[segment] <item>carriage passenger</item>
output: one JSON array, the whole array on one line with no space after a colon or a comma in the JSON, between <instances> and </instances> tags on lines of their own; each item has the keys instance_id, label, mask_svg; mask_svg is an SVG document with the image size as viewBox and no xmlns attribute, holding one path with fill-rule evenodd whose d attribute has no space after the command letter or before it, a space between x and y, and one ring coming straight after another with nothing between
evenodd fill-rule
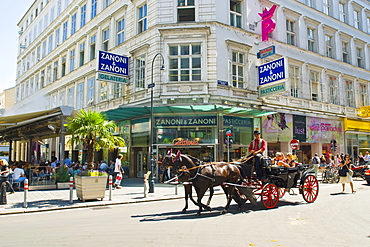
<instances>
[{"instance_id":1,"label":"carriage passenger","mask_svg":"<svg viewBox=\"0 0 370 247\"><path fill-rule=\"evenodd\" d=\"M285 162L291 167L296 167L297 163L293 158L293 157L292 153L287 153Z\"/></svg>"},{"instance_id":2,"label":"carriage passenger","mask_svg":"<svg viewBox=\"0 0 370 247\"><path fill-rule=\"evenodd\" d=\"M284 154L281 152L276 152L276 157L274 159L276 165L279 166L290 167L290 166L287 162L286 164L286 160Z\"/></svg>"}]
</instances>

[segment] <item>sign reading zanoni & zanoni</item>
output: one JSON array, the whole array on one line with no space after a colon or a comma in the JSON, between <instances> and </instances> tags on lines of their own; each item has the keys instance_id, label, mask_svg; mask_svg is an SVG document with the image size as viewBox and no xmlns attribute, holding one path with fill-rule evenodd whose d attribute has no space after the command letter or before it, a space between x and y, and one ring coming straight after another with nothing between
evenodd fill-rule
<instances>
[{"instance_id":1,"label":"sign reading zanoni & zanoni","mask_svg":"<svg viewBox=\"0 0 370 247\"><path fill-rule=\"evenodd\" d=\"M216 116L202 116L196 117L190 116L186 116L184 117L156 117L155 120L155 126L208 126L217 125L217 121Z\"/></svg>"},{"instance_id":2,"label":"sign reading zanoni & zanoni","mask_svg":"<svg viewBox=\"0 0 370 247\"><path fill-rule=\"evenodd\" d=\"M284 80L283 82L259 88L259 97L264 97L269 96L274 94L283 93L287 91L286 88L286 83Z\"/></svg>"},{"instance_id":3,"label":"sign reading zanoni & zanoni","mask_svg":"<svg viewBox=\"0 0 370 247\"><path fill-rule=\"evenodd\" d=\"M271 62L258 66L259 82L259 86L285 79L285 67L284 58L280 58Z\"/></svg>"},{"instance_id":4,"label":"sign reading zanoni & zanoni","mask_svg":"<svg viewBox=\"0 0 370 247\"><path fill-rule=\"evenodd\" d=\"M119 55L110 53L103 51L99 51L98 62L98 66L97 71L116 74L122 76L129 76L128 69L128 63L129 58L124 56Z\"/></svg>"}]
</instances>

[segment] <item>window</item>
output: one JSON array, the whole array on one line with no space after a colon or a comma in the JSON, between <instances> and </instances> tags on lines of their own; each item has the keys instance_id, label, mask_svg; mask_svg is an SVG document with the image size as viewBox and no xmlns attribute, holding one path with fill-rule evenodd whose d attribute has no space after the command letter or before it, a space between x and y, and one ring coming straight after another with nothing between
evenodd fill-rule
<instances>
[{"instance_id":1,"label":"window","mask_svg":"<svg viewBox=\"0 0 370 247\"><path fill-rule=\"evenodd\" d=\"M86 4L85 4L81 7L80 22L80 27L83 27L86 23Z\"/></svg>"},{"instance_id":2,"label":"window","mask_svg":"<svg viewBox=\"0 0 370 247\"><path fill-rule=\"evenodd\" d=\"M91 0L91 19L92 19L96 16L97 12L97 0Z\"/></svg>"},{"instance_id":3,"label":"window","mask_svg":"<svg viewBox=\"0 0 370 247\"><path fill-rule=\"evenodd\" d=\"M43 69L40 74L40 86L42 89L45 85L45 72Z\"/></svg>"},{"instance_id":4,"label":"window","mask_svg":"<svg viewBox=\"0 0 370 247\"><path fill-rule=\"evenodd\" d=\"M96 35L93 35L90 39L90 61L94 59L95 59L96 53L95 55L96 51L95 53L96 43Z\"/></svg>"},{"instance_id":5,"label":"window","mask_svg":"<svg viewBox=\"0 0 370 247\"><path fill-rule=\"evenodd\" d=\"M348 51L348 42L342 42L342 56L343 62L347 63L351 63L350 62Z\"/></svg>"},{"instance_id":6,"label":"window","mask_svg":"<svg viewBox=\"0 0 370 247\"><path fill-rule=\"evenodd\" d=\"M36 49L36 58L37 62L40 61L41 57L41 46L38 46Z\"/></svg>"},{"instance_id":7,"label":"window","mask_svg":"<svg viewBox=\"0 0 370 247\"><path fill-rule=\"evenodd\" d=\"M287 39L287 44L294 45L295 45L295 22L294 22L290 20L286 20Z\"/></svg>"},{"instance_id":8,"label":"window","mask_svg":"<svg viewBox=\"0 0 370 247\"><path fill-rule=\"evenodd\" d=\"M50 53L53 49L53 44L52 46L53 40L53 35L51 34L48 39L48 53Z\"/></svg>"},{"instance_id":9,"label":"window","mask_svg":"<svg viewBox=\"0 0 370 247\"><path fill-rule=\"evenodd\" d=\"M100 86L100 102L106 101L108 98L108 83L104 81L101 81Z\"/></svg>"},{"instance_id":10,"label":"window","mask_svg":"<svg viewBox=\"0 0 370 247\"><path fill-rule=\"evenodd\" d=\"M51 82L52 76L51 74L52 70L51 66L52 67L50 64L49 66L47 66L46 78L46 82L45 85L49 85Z\"/></svg>"},{"instance_id":11,"label":"window","mask_svg":"<svg viewBox=\"0 0 370 247\"><path fill-rule=\"evenodd\" d=\"M326 15L330 15L330 1L333 1L331 0L323 0L323 11Z\"/></svg>"},{"instance_id":12,"label":"window","mask_svg":"<svg viewBox=\"0 0 370 247\"><path fill-rule=\"evenodd\" d=\"M52 96L51 94L50 101L50 106L51 108L55 108L57 103L57 94L53 94Z\"/></svg>"},{"instance_id":13,"label":"window","mask_svg":"<svg viewBox=\"0 0 370 247\"><path fill-rule=\"evenodd\" d=\"M74 49L70 51L70 72L72 72L75 68L75 49Z\"/></svg>"},{"instance_id":14,"label":"window","mask_svg":"<svg viewBox=\"0 0 370 247\"><path fill-rule=\"evenodd\" d=\"M135 87L136 91L145 89L145 55L140 55L135 58Z\"/></svg>"},{"instance_id":15,"label":"window","mask_svg":"<svg viewBox=\"0 0 370 247\"><path fill-rule=\"evenodd\" d=\"M115 98L119 98L123 96L123 85L120 83L114 83L113 86L114 87L113 90L113 97Z\"/></svg>"},{"instance_id":16,"label":"window","mask_svg":"<svg viewBox=\"0 0 370 247\"><path fill-rule=\"evenodd\" d=\"M315 52L315 30L311 28L307 28L307 49L310 51Z\"/></svg>"},{"instance_id":17,"label":"window","mask_svg":"<svg viewBox=\"0 0 370 247\"><path fill-rule=\"evenodd\" d=\"M311 100L315 101L319 101L320 100L319 96L319 92L321 92L320 74L319 72L310 70L310 74L311 92Z\"/></svg>"},{"instance_id":18,"label":"window","mask_svg":"<svg viewBox=\"0 0 370 247\"><path fill-rule=\"evenodd\" d=\"M42 57L43 59L46 55L46 52L47 48L46 50L47 43L46 45L46 41L45 39L42 43Z\"/></svg>"},{"instance_id":19,"label":"window","mask_svg":"<svg viewBox=\"0 0 370 247\"><path fill-rule=\"evenodd\" d=\"M117 22L117 45L118 45L124 42L124 19L121 19L121 20Z\"/></svg>"},{"instance_id":20,"label":"window","mask_svg":"<svg viewBox=\"0 0 370 247\"><path fill-rule=\"evenodd\" d=\"M201 81L201 44L182 44L184 45L169 46L169 81Z\"/></svg>"},{"instance_id":21,"label":"window","mask_svg":"<svg viewBox=\"0 0 370 247\"><path fill-rule=\"evenodd\" d=\"M54 64L53 71L53 75L52 80L53 82L57 80L58 78L58 61L55 61Z\"/></svg>"},{"instance_id":22,"label":"window","mask_svg":"<svg viewBox=\"0 0 370 247\"><path fill-rule=\"evenodd\" d=\"M305 0L305 4L308 6L313 8L314 7L313 3L314 5L314 0Z\"/></svg>"},{"instance_id":23,"label":"window","mask_svg":"<svg viewBox=\"0 0 370 247\"><path fill-rule=\"evenodd\" d=\"M46 29L49 23L48 22L48 15L45 15L44 18L44 31Z\"/></svg>"},{"instance_id":24,"label":"window","mask_svg":"<svg viewBox=\"0 0 370 247\"><path fill-rule=\"evenodd\" d=\"M245 66L245 57L244 53L236 52L232 52L232 69L231 67L232 72L231 77L232 75L232 83L233 87L242 88L244 88L245 82L244 74Z\"/></svg>"},{"instance_id":25,"label":"window","mask_svg":"<svg viewBox=\"0 0 370 247\"><path fill-rule=\"evenodd\" d=\"M363 68L364 68L363 57L363 49L360 47L356 47L356 51L357 57L356 56L357 66Z\"/></svg>"},{"instance_id":26,"label":"window","mask_svg":"<svg viewBox=\"0 0 370 247\"><path fill-rule=\"evenodd\" d=\"M370 33L370 17L368 17L366 18L367 26L367 33Z\"/></svg>"},{"instance_id":27,"label":"window","mask_svg":"<svg viewBox=\"0 0 370 247\"><path fill-rule=\"evenodd\" d=\"M62 42L64 42L67 38L68 23L68 21L67 21L63 23L63 28L62 26L63 30L62 37Z\"/></svg>"},{"instance_id":28,"label":"window","mask_svg":"<svg viewBox=\"0 0 370 247\"><path fill-rule=\"evenodd\" d=\"M346 92L347 106L351 107L355 107L354 95L353 82L349 80L346 80L345 82L346 88Z\"/></svg>"},{"instance_id":29,"label":"window","mask_svg":"<svg viewBox=\"0 0 370 247\"><path fill-rule=\"evenodd\" d=\"M50 25L54 20L54 15L55 9L53 6L50 11Z\"/></svg>"},{"instance_id":30,"label":"window","mask_svg":"<svg viewBox=\"0 0 370 247\"><path fill-rule=\"evenodd\" d=\"M84 90L83 91L84 86L83 88L83 83L79 83L77 86L77 96L76 109L82 109L83 107L83 92Z\"/></svg>"},{"instance_id":31,"label":"window","mask_svg":"<svg viewBox=\"0 0 370 247\"><path fill-rule=\"evenodd\" d=\"M85 43L81 43L79 47L80 51L78 52L80 53L79 60L79 66L83 66L85 62Z\"/></svg>"},{"instance_id":32,"label":"window","mask_svg":"<svg viewBox=\"0 0 370 247\"><path fill-rule=\"evenodd\" d=\"M39 29L38 31L38 35L40 35L42 32L42 21L40 21L38 25Z\"/></svg>"},{"instance_id":33,"label":"window","mask_svg":"<svg viewBox=\"0 0 370 247\"><path fill-rule=\"evenodd\" d=\"M241 28L242 26L242 2L238 0L231 0L230 3L230 25L233 26Z\"/></svg>"},{"instance_id":34,"label":"window","mask_svg":"<svg viewBox=\"0 0 370 247\"><path fill-rule=\"evenodd\" d=\"M68 91L68 106L69 106L73 107L74 105L74 88L72 87L73 88L69 88Z\"/></svg>"},{"instance_id":35,"label":"window","mask_svg":"<svg viewBox=\"0 0 370 247\"><path fill-rule=\"evenodd\" d=\"M93 105L94 101L95 89L94 90L95 86L95 78L93 77L89 79L88 78L87 84L88 82L87 95L87 99L88 103L87 104L88 106Z\"/></svg>"},{"instance_id":36,"label":"window","mask_svg":"<svg viewBox=\"0 0 370 247\"><path fill-rule=\"evenodd\" d=\"M71 35L73 35L76 31L76 17L77 13L74 13L71 18Z\"/></svg>"},{"instance_id":37,"label":"window","mask_svg":"<svg viewBox=\"0 0 370 247\"><path fill-rule=\"evenodd\" d=\"M65 91L61 91L59 94L59 105L61 106L65 105L64 101L65 103Z\"/></svg>"},{"instance_id":38,"label":"window","mask_svg":"<svg viewBox=\"0 0 370 247\"><path fill-rule=\"evenodd\" d=\"M343 22L346 22L346 14L345 10L346 8L345 3L339 3L339 20Z\"/></svg>"},{"instance_id":39,"label":"window","mask_svg":"<svg viewBox=\"0 0 370 247\"><path fill-rule=\"evenodd\" d=\"M138 33L140 33L146 30L147 30L147 3L139 8L139 12L138 29Z\"/></svg>"},{"instance_id":40,"label":"window","mask_svg":"<svg viewBox=\"0 0 370 247\"><path fill-rule=\"evenodd\" d=\"M326 35L325 35L326 51L326 56L332 58L333 58L333 40L332 36Z\"/></svg>"},{"instance_id":41,"label":"window","mask_svg":"<svg viewBox=\"0 0 370 247\"><path fill-rule=\"evenodd\" d=\"M337 78L333 76L329 76L328 91L328 103L334 104L338 104L339 102L338 91L338 87Z\"/></svg>"},{"instance_id":42,"label":"window","mask_svg":"<svg viewBox=\"0 0 370 247\"><path fill-rule=\"evenodd\" d=\"M63 56L62 59L61 73L61 77L65 76L66 72L66 56Z\"/></svg>"},{"instance_id":43,"label":"window","mask_svg":"<svg viewBox=\"0 0 370 247\"><path fill-rule=\"evenodd\" d=\"M354 27L358 29L360 28L360 15L359 11L355 10L353 12L354 23Z\"/></svg>"},{"instance_id":44,"label":"window","mask_svg":"<svg viewBox=\"0 0 370 247\"><path fill-rule=\"evenodd\" d=\"M178 22L184 22L195 21L195 7L194 0L178 0L177 15L178 13Z\"/></svg>"},{"instance_id":45,"label":"window","mask_svg":"<svg viewBox=\"0 0 370 247\"><path fill-rule=\"evenodd\" d=\"M104 8L108 7L111 3L111 0L104 0L104 7L103 5Z\"/></svg>"},{"instance_id":46,"label":"window","mask_svg":"<svg viewBox=\"0 0 370 247\"><path fill-rule=\"evenodd\" d=\"M110 29L107 29L103 31L103 45L102 49L105 51L108 51L109 47L109 37Z\"/></svg>"},{"instance_id":47,"label":"window","mask_svg":"<svg viewBox=\"0 0 370 247\"><path fill-rule=\"evenodd\" d=\"M299 67L293 66L289 66L289 74L290 80L291 92L291 96L294 97L299 97L299 83L300 85Z\"/></svg>"},{"instance_id":48,"label":"window","mask_svg":"<svg viewBox=\"0 0 370 247\"><path fill-rule=\"evenodd\" d=\"M360 89L360 102L361 106L367 106L368 104L368 94L367 85L365 84L360 83L359 85Z\"/></svg>"},{"instance_id":49,"label":"window","mask_svg":"<svg viewBox=\"0 0 370 247\"><path fill-rule=\"evenodd\" d=\"M58 29L60 28L56 29L55 34L55 48L59 46L60 38L60 29Z\"/></svg>"},{"instance_id":50,"label":"window","mask_svg":"<svg viewBox=\"0 0 370 247\"><path fill-rule=\"evenodd\" d=\"M57 15L58 17L61 13L61 0L58 0L57 5Z\"/></svg>"}]
</instances>

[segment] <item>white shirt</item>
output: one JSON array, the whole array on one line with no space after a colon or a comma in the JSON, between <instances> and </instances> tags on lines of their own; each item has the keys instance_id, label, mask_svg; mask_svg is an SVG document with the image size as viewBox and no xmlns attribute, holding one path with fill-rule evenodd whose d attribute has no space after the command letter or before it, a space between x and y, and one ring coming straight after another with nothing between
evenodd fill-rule
<instances>
[{"instance_id":1,"label":"white shirt","mask_svg":"<svg viewBox=\"0 0 370 247\"><path fill-rule=\"evenodd\" d=\"M116 159L115 164L115 168L114 172L122 173L121 172L120 168L121 166L121 159L117 158Z\"/></svg>"},{"instance_id":2,"label":"white shirt","mask_svg":"<svg viewBox=\"0 0 370 247\"><path fill-rule=\"evenodd\" d=\"M370 155L366 154L364 156L364 160L366 161L370 161Z\"/></svg>"},{"instance_id":3,"label":"white shirt","mask_svg":"<svg viewBox=\"0 0 370 247\"><path fill-rule=\"evenodd\" d=\"M24 170L20 168L16 168L14 171L13 178L15 180L19 179L22 175L25 175Z\"/></svg>"}]
</instances>

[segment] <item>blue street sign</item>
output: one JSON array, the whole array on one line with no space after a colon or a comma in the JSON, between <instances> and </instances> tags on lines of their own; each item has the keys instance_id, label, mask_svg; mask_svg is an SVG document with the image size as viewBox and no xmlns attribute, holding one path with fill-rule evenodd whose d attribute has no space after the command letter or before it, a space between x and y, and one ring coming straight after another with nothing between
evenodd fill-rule
<instances>
[{"instance_id":1,"label":"blue street sign","mask_svg":"<svg viewBox=\"0 0 370 247\"><path fill-rule=\"evenodd\" d=\"M284 58L280 58L280 59L258 66L259 82L259 86L263 85L277 81L284 79L285 79L285 67Z\"/></svg>"},{"instance_id":2,"label":"blue street sign","mask_svg":"<svg viewBox=\"0 0 370 247\"><path fill-rule=\"evenodd\" d=\"M128 68L129 58L124 56L119 55L110 53L103 51L99 51L98 62L98 71L116 74L123 76L129 76Z\"/></svg>"},{"instance_id":3,"label":"blue street sign","mask_svg":"<svg viewBox=\"0 0 370 247\"><path fill-rule=\"evenodd\" d=\"M150 88L154 88L155 87L155 83L150 83L152 84L148 84L148 90Z\"/></svg>"}]
</instances>

